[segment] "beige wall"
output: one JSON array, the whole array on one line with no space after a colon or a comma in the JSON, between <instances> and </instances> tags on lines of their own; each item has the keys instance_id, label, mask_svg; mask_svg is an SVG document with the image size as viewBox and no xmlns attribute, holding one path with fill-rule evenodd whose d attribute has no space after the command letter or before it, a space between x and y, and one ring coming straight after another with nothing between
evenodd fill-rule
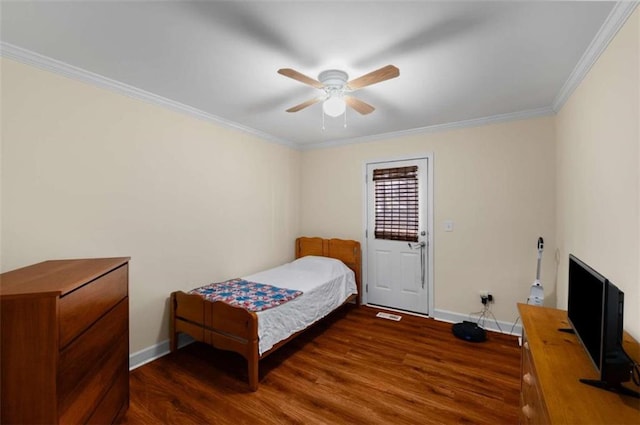
<instances>
[{"instance_id":1,"label":"beige wall","mask_svg":"<svg viewBox=\"0 0 640 425\"><path fill-rule=\"evenodd\" d=\"M542 278L549 306L555 304L555 269L553 253L555 249L555 134L553 117L547 117L430 134L424 134L400 138L304 152L302 156L302 178L301 229L303 234L351 238L363 241L363 166L367 161L416 155L432 152L434 156L434 239L435 309L466 315L481 309L479 290L489 289L497 299L493 310L499 321L513 322L517 318L516 302L525 302L535 275L537 254L536 245L538 236L544 236L546 243ZM454 220L454 232L443 232L444 220Z\"/></svg>"},{"instance_id":2,"label":"beige wall","mask_svg":"<svg viewBox=\"0 0 640 425\"><path fill-rule=\"evenodd\" d=\"M640 213L639 157L640 85L640 10L636 10L596 63L557 116L557 135L558 181L557 204L558 242L561 264L558 280L558 306L566 309L568 253L573 253L611 280L625 292L625 327L635 338L640 339L640 273L639 269Z\"/></svg>"},{"instance_id":3,"label":"beige wall","mask_svg":"<svg viewBox=\"0 0 640 425\"><path fill-rule=\"evenodd\" d=\"M2 216L3 212L2 201L3 198L2 193L2 183L5 177L3 173L3 169L2 164L3 140L2 136L3 132L3 119L2 121L3 112L2 107L3 103L1 100L3 96L3 89L2 80L3 68L0 61L0 271L4 270L3 265L2 240Z\"/></svg>"},{"instance_id":4,"label":"beige wall","mask_svg":"<svg viewBox=\"0 0 640 425\"><path fill-rule=\"evenodd\" d=\"M2 270L8 270L47 259L105 256L131 256L130 277L131 351L135 352L168 338L167 298L172 290L190 289L197 284L248 274L292 259L299 228L299 152L288 148L101 89L4 59L2 63Z\"/></svg>"}]
</instances>

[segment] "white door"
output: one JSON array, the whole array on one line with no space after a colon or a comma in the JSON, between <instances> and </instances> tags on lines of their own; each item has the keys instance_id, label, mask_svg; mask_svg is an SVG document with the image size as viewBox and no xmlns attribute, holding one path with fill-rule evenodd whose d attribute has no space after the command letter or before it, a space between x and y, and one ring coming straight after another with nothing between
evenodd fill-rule
<instances>
[{"instance_id":1,"label":"white door","mask_svg":"<svg viewBox=\"0 0 640 425\"><path fill-rule=\"evenodd\" d=\"M367 303L408 311L428 314L428 265L427 204L427 170L428 162L426 158L409 160L373 163L367 164L367 229L366 233L367 255Z\"/></svg>"}]
</instances>

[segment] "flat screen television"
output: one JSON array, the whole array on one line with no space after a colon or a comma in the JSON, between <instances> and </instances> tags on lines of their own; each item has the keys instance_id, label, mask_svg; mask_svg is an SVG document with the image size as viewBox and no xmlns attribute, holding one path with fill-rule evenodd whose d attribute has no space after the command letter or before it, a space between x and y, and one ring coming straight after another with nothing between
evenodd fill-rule
<instances>
[{"instance_id":1,"label":"flat screen television","mask_svg":"<svg viewBox=\"0 0 640 425\"><path fill-rule=\"evenodd\" d=\"M624 352L622 341L623 331L624 293L605 277L574 256L569 255L569 266L568 318L573 330L584 347L595 367L600 373L600 380L579 379L583 383L636 397L640 397L639 393L620 385L631 379L634 366L632 359Z\"/></svg>"}]
</instances>

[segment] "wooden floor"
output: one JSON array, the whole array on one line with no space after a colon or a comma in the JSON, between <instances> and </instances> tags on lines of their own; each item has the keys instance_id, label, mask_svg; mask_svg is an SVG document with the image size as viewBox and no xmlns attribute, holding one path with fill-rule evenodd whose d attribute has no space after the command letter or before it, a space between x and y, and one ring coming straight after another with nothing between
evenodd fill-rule
<instances>
[{"instance_id":1,"label":"wooden floor","mask_svg":"<svg viewBox=\"0 0 640 425\"><path fill-rule=\"evenodd\" d=\"M441 424L451 423L514 424L518 421L520 353L517 338L488 332L488 341L474 344L457 339L451 334L451 324L405 315L399 323L374 317L377 309L349 306L307 332L261 362L261 383L258 392L248 392L245 359L232 353L222 352L202 344L195 343L132 371L130 408L122 422L128 424Z\"/></svg>"}]
</instances>

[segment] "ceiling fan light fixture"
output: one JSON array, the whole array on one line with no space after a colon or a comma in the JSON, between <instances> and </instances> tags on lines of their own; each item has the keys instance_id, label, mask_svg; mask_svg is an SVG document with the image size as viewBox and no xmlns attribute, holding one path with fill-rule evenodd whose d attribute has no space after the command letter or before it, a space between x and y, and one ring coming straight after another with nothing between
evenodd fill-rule
<instances>
[{"instance_id":1,"label":"ceiling fan light fixture","mask_svg":"<svg viewBox=\"0 0 640 425\"><path fill-rule=\"evenodd\" d=\"M343 98L338 96L331 96L323 102L323 110L326 115L333 117L337 117L345 113L346 109L346 104Z\"/></svg>"}]
</instances>

